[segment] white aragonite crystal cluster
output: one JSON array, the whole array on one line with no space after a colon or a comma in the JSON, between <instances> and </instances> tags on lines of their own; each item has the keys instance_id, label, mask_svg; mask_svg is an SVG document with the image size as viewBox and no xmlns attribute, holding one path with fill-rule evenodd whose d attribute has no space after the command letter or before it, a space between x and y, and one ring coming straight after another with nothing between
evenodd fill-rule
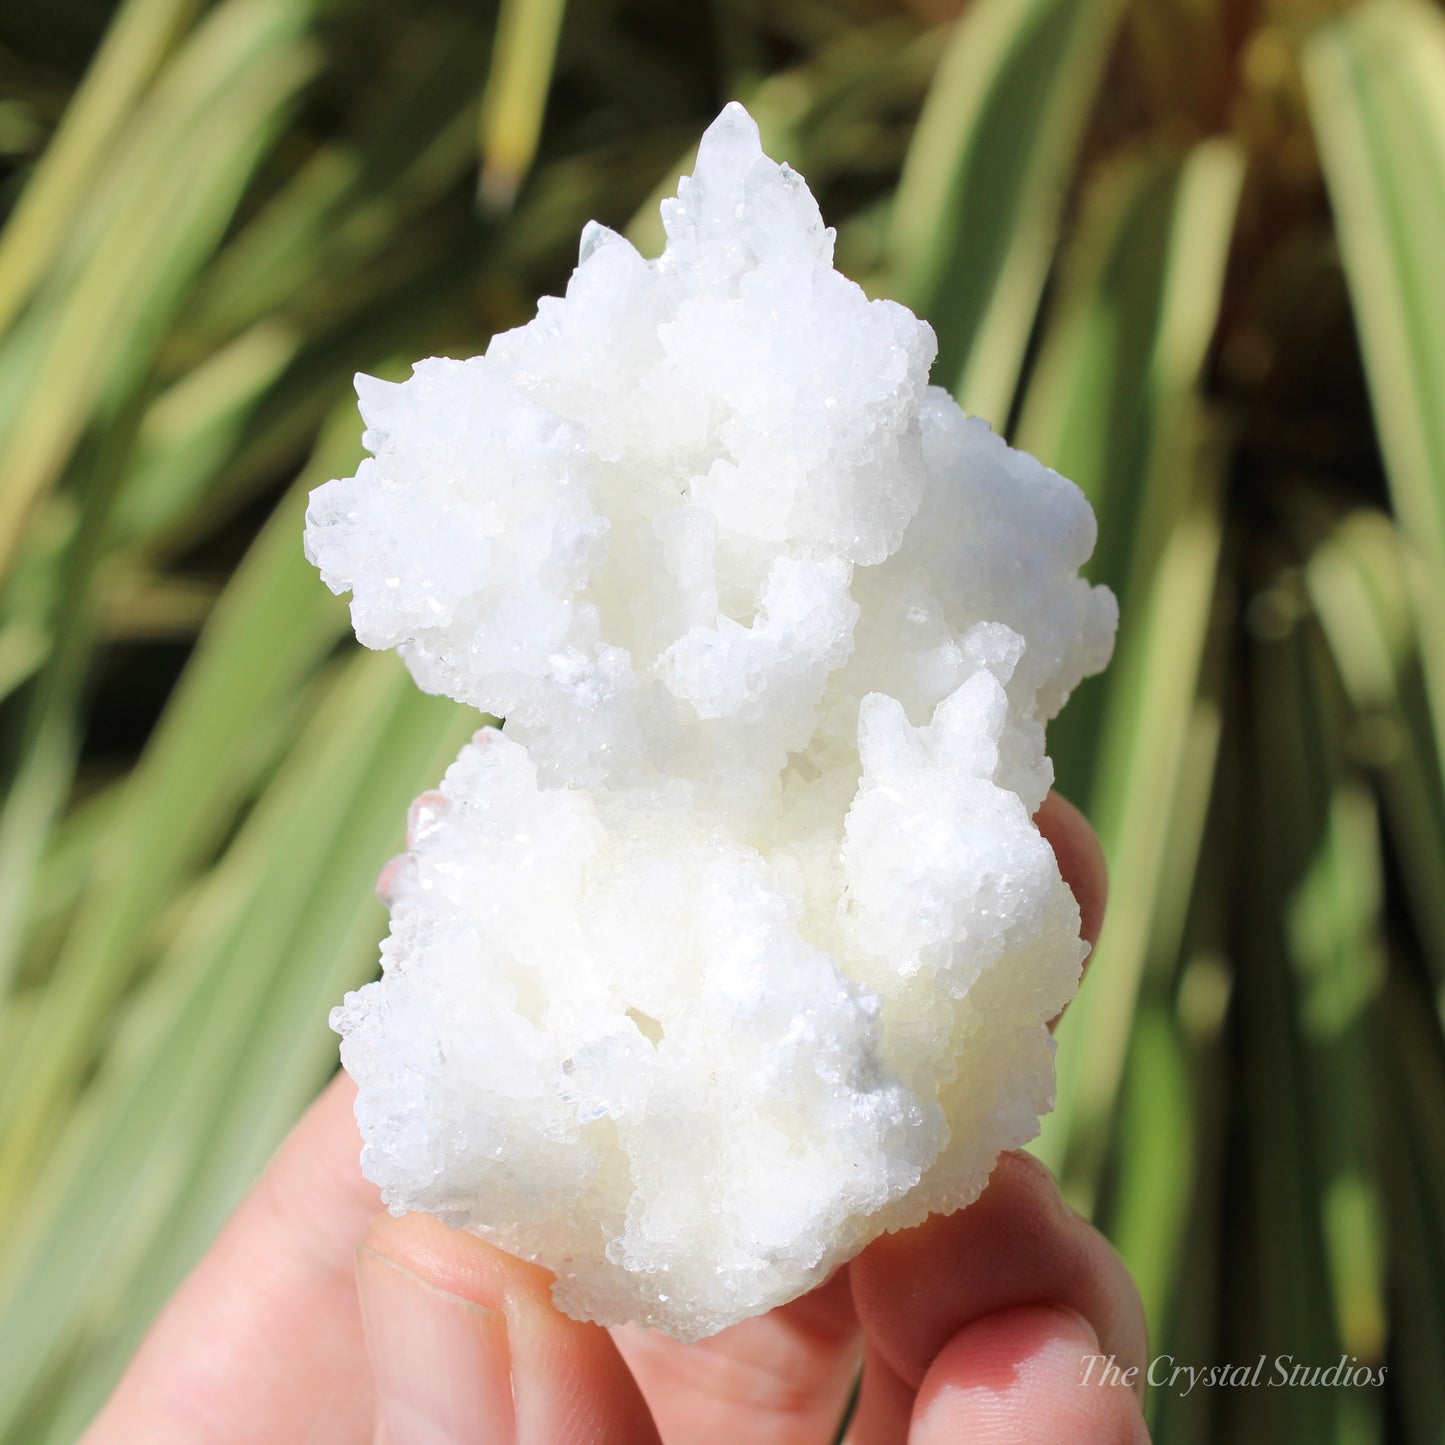
<instances>
[{"instance_id":1,"label":"white aragonite crystal cluster","mask_svg":"<svg viewBox=\"0 0 1445 1445\"><path fill-rule=\"evenodd\" d=\"M371 461L312 493L306 551L334 591L348 591L360 641L400 652L420 686L505 718L505 730L483 729L414 811L409 855L391 877L382 975L332 1014L357 1085L364 1168L395 1211L421 1209L473 1230L555 1271L557 1304L582 1319L638 1322L693 1340L799 1295L876 1236L972 1201L1001 1151L1031 1139L1054 1090L1048 1022L1074 993L1084 954L1076 905L1032 819L1052 780L1043 729L1080 679L1108 662L1117 617L1113 596L1077 575L1094 542L1094 516L1077 487L1000 440L927 381L936 339L901 305L873 300L832 268L833 237L800 175L764 156L752 119L733 103L703 136L695 171L663 207L667 248L652 262L606 228L589 225L567 293L471 360L422 360L403 384L357 378Z\"/></svg>"}]
</instances>

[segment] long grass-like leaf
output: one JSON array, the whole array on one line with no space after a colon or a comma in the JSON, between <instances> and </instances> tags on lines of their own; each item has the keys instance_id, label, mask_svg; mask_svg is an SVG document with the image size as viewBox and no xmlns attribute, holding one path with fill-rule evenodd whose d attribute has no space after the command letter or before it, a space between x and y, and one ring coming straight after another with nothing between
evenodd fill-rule
<instances>
[{"instance_id":1,"label":"long grass-like leaf","mask_svg":"<svg viewBox=\"0 0 1445 1445\"><path fill-rule=\"evenodd\" d=\"M1156 1217L1156 1200L1178 1207L1176 1189L1152 1163L1161 1147L1172 1150L1173 1141L1153 1133L1136 1141L1138 1150L1121 1151L1106 1226L1127 1261L1139 1259L1141 1242L1159 1253L1173 1243L1176 1258L1156 1266L1166 1293L1145 1301L1152 1353L1184 1362L1217 1358L1222 1287L1229 1256L1225 1242L1231 1063L1226 1032L1232 984L1227 960L1218 949L1227 871L1207 845L1193 909L1202 935L1179 969L1174 998L1172 1044L1183 1053L1185 1103L1182 1115L1194 1147L1184 1166L1192 1186L1178 1217L1165 1209ZM1153 1438L1176 1445L1212 1445L1220 1436L1215 1424L1216 1391L1182 1394L1175 1388L1152 1389L1145 1402ZM1138 1070L1129 1086L1148 1092L1154 1077ZM1210 840L1224 836L1216 816ZM1167 1129L1171 1120L1160 1116L1158 1126Z\"/></svg>"},{"instance_id":2,"label":"long grass-like leaf","mask_svg":"<svg viewBox=\"0 0 1445 1445\"><path fill-rule=\"evenodd\" d=\"M145 991L130 1007L107 1069L35 1189L3 1264L16 1279L13 1298L0 1319L26 1323L22 1337L6 1344L0 1400L23 1394L23 1381L43 1382L78 1343L94 1358L86 1373L69 1384L57 1430L80 1424L102 1395L154 1309L188 1268L307 1097L335 1064L335 1043L324 1027L326 1007L372 968L381 910L365 904L378 861L397 845L406 799L434 780L478 718L465 709L420 695L396 659L361 653L324 694L290 759L192 905ZM125 1334L97 1341L79 1301L96 1292L128 1300ZM43 1258L53 1263L38 1275L33 1264Z\"/></svg>"},{"instance_id":3,"label":"long grass-like leaf","mask_svg":"<svg viewBox=\"0 0 1445 1445\"><path fill-rule=\"evenodd\" d=\"M49 1356L64 1353L65 1332L84 1325L78 1305L99 1276L124 1277L156 1229L168 1198L183 1178L188 1156L202 1145L197 1108L205 1090L222 1087L234 1058L217 1049L217 1037L243 1024L267 975L257 964L276 949L272 920L285 915L279 898L257 899L276 852L278 819L288 819L295 846L315 852L346 802L343 793L325 791L325 782L340 783L336 767L383 725L391 678L358 673L315 711L311 738L300 743L271 794L271 808L262 806L189 910L187 924L143 989L113 1025L102 1074L57 1140L20 1213L0 1270L7 1307L2 1316L16 1336L3 1352L15 1375L0 1380L0 1398L16 1409L30 1387L44 1386ZM228 977L229 946L244 923L247 943L261 955ZM230 1010L218 1006L229 993ZM197 1077L211 1066L211 1079Z\"/></svg>"},{"instance_id":4,"label":"long grass-like leaf","mask_svg":"<svg viewBox=\"0 0 1445 1445\"><path fill-rule=\"evenodd\" d=\"M261 721L291 693L345 624L345 612L319 587L298 546L307 488L353 464L357 449L354 421L347 421L322 445L308 474L276 513L221 601L140 765L129 778L113 829L95 856L91 886L36 1008L33 1025L10 1074L0 1084L0 1197L12 1201L56 1123L54 1115L86 1066L101 1022L143 955L159 907L214 843L267 759L255 750Z\"/></svg>"},{"instance_id":5,"label":"long grass-like leaf","mask_svg":"<svg viewBox=\"0 0 1445 1445\"><path fill-rule=\"evenodd\" d=\"M1120 1109L1120 1143L1121 1176L1115 1183L1115 1197L1109 1220L1109 1235L1132 1271L1148 1321L1162 1319L1171 1296L1190 1202L1199 1182L1194 1175L1198 1154L1194 1115L1183 1048L1168 1010L1160 1005L1141 1007L1131 1041L1131 1054Z\"/></svg>"},{"instance_id":6,"label":"long grass-like leaf","mask_svg":"<svg viewBox=\"0 0 1445 1445\"><path fill-rule=\"evenodd\" d=\"M480 146L482 159L480 194L483 203L496 209L509 205L525 177L535 156L567 0L502 0L481 116Z\"/></svg>"},{"instance_id":7,"label":"long grass-like leaf","mask_svg":"<svg viewBox=\"0 0 1445 1445\"><path fill-rule=\"evenodd\" d=\"M201 282L193 311L185 319L189 343L208 350L259 324L280 322L298 328L311 342L341 314L368 306L375 283L364 280L368 267L406 274L411 250L434 233L433 209L476 163L477 50L486 35L480 20L466 13L431 16L425 30L416 32L411 51L376 78L391 99L386 107L365 109L296 167L224 249ZM469 209L463 214L474 253L484 238ZM336 360L343 375L354 369L356 355ZM394 124L395 114L407 115L406 127Z\"/></svg>"},{"instance_id":8,"label":"long grass-like leaf","mask_svg":"<svg viewBox=\"0 0 1445 1445\"><path fill-rule=\"evenodd\" d=\"M1445 1415L1445 1377L1435 1365L1445 1354L1445 1238L1439 1224L1445 1216L1445 1144L1438 1125L1445 1107L1445 1058L1438 1029L1431 1026L1430 1011L1397 957L1392 959L1387 1000L1387 1026L1392 1045L1381 1062L1392 1105L1381 1122L1391 1254L1391 1369L1399 1402L1400 1438L1408 1445L1436 1445Z\"/></svg>"},{"instance_id":9,"label":"long grass-like leaf","mask_svg":"<svg viewBox=\"0 0 1445 1445\"><path fill-rule=\"evenodd\" d=\"M71 788L79 738L77 722L79 701L95 627L96 599L93 586L116 496L116 478L134 432L140 408L133 404L115 424L87 468L79 523L58 560L59 591L47 655L23 714L17 760L8 793L0 807L0 998L12 992L15 965L24 940L34 870Z\"/></svg>"},{"instance_id":10,"label":"long grass-like leaf","mask_svg":"<svg viewBox=\"0 0 1445 1445\"><path fill-rule=\"evenodd\" d=\"M1440 256L1445 253L1445 17L1432 5L1404 0L1370 0L1316 33L1303 56L1312 113L1361 338L1370 392L1396 508L1422 560L1420 621L1439 755L1445 760L1445 406L1445 308L1440 299Z\"/></svg>"},{"instance_id":11,"label":"long grass-like leaf","mask_svg":"<svg viewBox=\"0 0 1445 1445\"><path fill-rule=\"evenodd\" d=\"M0 367L11 375L0 445L0 575L7 569L21 543L21 526L35 499L56 481L94 410L110 408L143 371L190 278L209 254L277 123L313 65L302 35L308 9L279 0L230 0L210 16L164 73L133 131L126 161L109 180L92 225L78 227L74 245L86 252L74 275L59 267L55 299L39 298L20 327L7 337ZM24 383L13 380L23 357Z\"/></svg>"},{"instance_id":12,"label":"long grass-like leaf","mask_svg":"<svg viewBox=\"0 0 1445 1445\"><path fill-rule=\"evenodd\" d=\"M119 128L192 13L198 8L197 0L130 0L120 9L81 86L72 97L61 126L0 236L0 335L6 329L53 262Z\"/></svg>"},{"instance_id":13,"label":"long grass-like leaf","mask_svg":"<svg viewBox=\"0 0 1445 1445\"><path fill-rule=\"evenodd\" d=\"M892 233L895 295L932 322L940 338L936 379L953 389L966 409L1004 426L1050 261L1068 179L1121 9L1116 0L977 0L958 21L924 107L894 203Z\"/></svg>"},{"instance_id":14,"label":"long grass-like leaf","mask_svg":"<svg viewBox=\"0 0 1445 1445\"><path fill-rule=\"evenodd\" d=\"M1308 706L1328 705L1328 699L1309 699L1305 649L1297 635L1288 632L1253 646L1239 681L1241 715L1248 718L1247 740L1235 751L1230 785L1239 791L1239 816L1253 830L1253 847L1236 867L1236 913L1230 943L1234 960L1239 1092L1235 1121L1242 1145L1236 1190L1242 1215L1232 1272L1225 1281L1229 1350L1243 1357L1287 1355L1302 1362L1335 1358L1328 1255L1314 1186L1309 1068L1294 1022L1299 1004L1285 939L1284 912L1318 847L1328 804L1328 776L1321 777L1318 741ZM1321 1391L1266 1389L1247 1402L1239 1391L1223 1400L1222 1438L1263 1442L1275 1437L1335 1440L1337 1414ZM1282 559L1268 567L1270 581L1285 564Z\"/></svg>"},{"instance_id":15,"label":"long grass-like leaf","mask_svg":"<svg viewBox=\"0 0 1445 1445\"><path fill-rule=\"evenodd\" d=\"M1063 779L1088 802L1114 872L1111 910L1099 948L1104 962L1060 1025L1058 1102L1039 1144L1081 1206L1092 1204L1120 1082L1134 1007L1152 938L1164 927L1177 945L1179 924L1160 917L1165 906L1181 914L1188 901L1160 890L1165 876L1192 873L1208 792L1207 774L1182 790L1191 716L1214 593L1221 527L1217 483L1221 455L1198 410L1195 390L1213 329L1240 179L1238 154L1221 144L1205 143L1163 185L1153 167L1140 168L1120 199L1110 198L1095 214L1102 234L1081 235L1082 252L1107 260L1082 266L1045 355L1025 415L1025 436L1040 432L1052 439L1041 454L1063 465L1098 502L1102 530L1134 534L1128 553L1104 554L1105 572L1120 593L1123 619L1117 655L1101 704L1102 734L1092 766ZM1128 309L1153 319L1145 345L1128 328L1112 326L1119 291L1132 300ZM1112 406L1101 414L1079 400L1101 371L1117 376ZM1122 458L1099 440L1114 426L1123 429L1135 446ZM1143 251L1155 264L1116 268L1111 259ZM1192 818L1176 812L1185 797L1193 799ZM1065 726L1089 726L1087 714ZM1054 357L1072 355L1067 369Z\"/></svg>"},{"instance_id":16,"label":"long grass-like leaf","mask_svg":"<svg viewBox=\"0 0 1445 1445\"><path fill-rule=\"evenodd\" d=\"M1445 1022L1445 903L1439 883L1445 876L1445 790L1433 755L1429 711L1419 679L1419 641L1409 581L1412 557L1396 526L1380 513L1359 509L1339 521L1311 554L1304 578L1355 715L1354 746L1377 771L1415 928L1421 935L1425 964L1432 977L1437 1016Z\"/></svg>"},{"instance_id":17,"label":"long grass-like leaf","mask_svg":"<svg viewBox=\"0 0 1445 1445\"><path fill-rule=\"evenodd\" d=\"M113 526L118 545L162 535L213 482L217 473L238 448L244 427L262 396L281 376L296 354L299 338L294 328L277 321L265 321L247 329L164 392L148 411L139 430L136 449Z\"/></svg>"}]
</instances>

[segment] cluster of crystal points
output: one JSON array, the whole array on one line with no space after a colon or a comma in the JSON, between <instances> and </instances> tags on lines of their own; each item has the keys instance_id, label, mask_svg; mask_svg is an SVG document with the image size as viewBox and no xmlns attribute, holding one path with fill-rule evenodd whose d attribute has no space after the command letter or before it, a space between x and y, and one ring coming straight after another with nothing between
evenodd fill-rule
<instances>
[{"instance_id":1,"label":"cluster of crystal points","mask_svg":"<svg viewBox=\"0 0 1445 1445\"><path fill-rule=\"evenodd\" d=\"M365 1169L394 1210L426 1209L555 1270L560 1307L604 1324L632 1320L695 1339L800 1294L874 1237L974 1199L1000 1151L1030 1139L1053 1097L1048 1023L1074 991L1084 953L1076 906L1031 818L1051 782L1043 725L1112 650L1115 600L1076 575L1094 545L1094 519L1082 494L927 385L934 333L899 304L869 299L831 266L833 238L800 176L764 156L747 112L731 104L704 136L695 172L663 208L668 246L651 263L608 229L590 225L567 293L471 360L423 360L401 385L357 377L371 461L312 494L306 550L334 591L349 590L358 638L400 652L420 685L505 718L505 731L482 730L416 812L410 853L392 882L383 975L332 1014L359 1097Z\"/></svg>"}]
</instances>

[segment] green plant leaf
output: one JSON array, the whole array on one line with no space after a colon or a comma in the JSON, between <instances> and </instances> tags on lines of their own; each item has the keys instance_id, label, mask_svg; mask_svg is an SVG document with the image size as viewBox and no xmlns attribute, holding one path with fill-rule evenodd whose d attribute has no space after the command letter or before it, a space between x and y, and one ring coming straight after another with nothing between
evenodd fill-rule
<instances>
[{"instance_id":1,"label":"green plant leaf","mask_svg":"<svg viewBox=\"0 0 1445 1445\"><path fill-rule=\"evenodd\" d=\"M325 437L307 473L274 515L218 605L142 760L126 784L113 829L96 851L89 890L34 1010L34 1024L0 1090L0 1191L9 1203L56 1125L55 1114L84 1074L107 1011L124 991L147 947L158 908L205 857L270 759L256 743L271 736L263 724L343 631L346 611L320 587L299 546L307 489L353 466L359 450L349 409L344 422Z\"/></svg>"},{"instance_id":2,"label":"green plant leaf","mask_svg":"<svg viewBox=\"0 0 1445 1445\"><path fill-rule=\"evenodd\" d=\"M1369 0L1318 31L1305 46L1303 60L1311 110L1363 349L1367 378L1394 501L1409 544L1424 562L1418 572L1420 629L1440 757L1445 760L1445 406L1445 306L1440 305L1440 256L1445 253L1445 18L1434 6L1403 0Z\"/></svg>"},{"instance_id":3,"label":"green plant leaf","mask_svg":"<svg viewBox=\"0 0 1445 1445\"><path fill-rule=\"evenodd\" d=\"M1392 522L1382 514L1361 508L1337 520L1311 553L1305 572L1306 587L1353 709L1353 748L1377 773L1414 926L1421 935L1423 958L1431 976L1437 1017L1445 1023L1445 903L1439 884L1445 873L1445 791L1433 752L1429 710L1419 673L1419 637L1413 603L1421 588L1410 584L1410 572L1419 563Z\"/></svg>"},{"instance_id":4,"label":"green plant leaf","mask_svg":"<svg viewBox=\"0 0 1445 1445\"><path fill-rule=\"evenodd\" d=\"M114 132L123 122L198 5L196 0L130 0L120 8L85 78L67 108L61 125L0 236L0 334L4 333L53 262L113 142Z\"/></svg>"},{"instance_id":5,"label":"green plant leaf","mask_svg":"<svg viewBox=\"0 0 1445 1445\"><path fill-rule=\"evenodd\" d=\"M1091 207L1024 411L1021 439L1078 481L1097 507L1103 544L1098 570L1121 595L1121 626L1115 662L1089 709L1079 697L1050 734L1062 784L1089 808L1111 864L1111 907L1098 950L1103 963L1059 1026L1058 1101L1038 1145L1080 1208L1090 1207L1097 1189L1146 958L1172 963L1188 895L1165 890L1165 879L1193 876L1212 770L1212 747L1189 747L1199 675L1211 615L1221 534L1218 482L1224 440L1201 411L1196 390L1213 331L1241 176L1240 156L1223 142L1205 142L1178 162L1139 161L1116 173Z\"/></svg>"},{"instance_id":6,"label":"green plant leaf","mask_svg":"<svg viewBox=\"0 0 1445 1445\"><path fill-rule=\"evenodd\" d=\"M282 116L313 67L313 57L302 37L308 9L282 0L229 0L210 14L161 74L86 217L77 221L71 244L75 259L56 268L52 294L40 296L20 327L4 338L0 370L12 378L0 417L0 471L8 480L0 496L0 576L7 570L21 544L23 523L35 500L57 481L93 412L114 413L144 373L158 340L194 273L206 260Z\"/></svg>"},{"instance_id":7,"label":"green plant leaf","mask_svg":"<svg viewBox=\"0 0 1445 1445\"><path fill-rule=\"evenodd\" d=\"M480 196L484 204L497 210L508 207L531 167L536 152L566 6L566 0L502 0L481 114L480 145L482 160Z\"/></svg>"},{"instance_id":8,"label":"green plant leaf","mask_svg":"<svg viewBox=\"0 0 1445 1445\"><path fill-rule=\"evenodd\" d=\"M1121 9L1117 0L976 0L956 23L919 122L894 202L891 242L895 296L934 324L940 347L934 378L953 389L965 409L1004 426L1050 262L1067 185Z\"/></svg>"},{"instance_id":9,"label":"green plant leaf","mask_svg":"<svg viewBox=\"0 0 1445 1445\"><path fill-rule=\"evenodd\" d=\"M356 652L312 702L309 724L220 863L193 894L170 946L122 1017L101 1070L36 1182L0 1264L6 1302L0 1324L17 1332L0 1351L0 1401L20 1401L78 1352L90 1363L68 1383L55 1429L62 1439L98 1404L156 1308L197 1257L308 1098L335 1065L335 1040L324 1027L326 1007L373 970L382 911L368 900L379 862L399 844L406 800L435 780L479 718L465 708L420 694L395 657ZM83 1301L97 1296L126 1301L121 1333L96 1333Z\"/></svg>"}]
</instances>

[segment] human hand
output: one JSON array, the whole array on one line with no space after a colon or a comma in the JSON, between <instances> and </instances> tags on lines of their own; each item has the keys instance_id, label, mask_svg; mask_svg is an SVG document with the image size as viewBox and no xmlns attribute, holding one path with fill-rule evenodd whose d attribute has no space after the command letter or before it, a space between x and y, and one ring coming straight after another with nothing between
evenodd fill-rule
<instances>
[{"instance_id":1,"label":"human hand","mask_svg":"<svg viewBox=\"0 0 1445 1445\"><path fill-rule=\"evenodd\" d=\"M351 1112L355 1086L340 1074L312 1107L157 1322L82 1445L243 1445L311 1441L337 1445L657 1445L829 1445L862 1361L863 1381L848 1445L1145 1441L1139 1396L1124 1384L1083 1384L1088 1357L1113 1355L1121 1369L1146 1364L1145 1329L1137 1294L1121 1261L1099 1234L1066 1208L1048 1172L1024 1154L1003 1155L983 1196L968 1209L880 1239L808 1296L691 1346L633 1327L609 1331L565 1318L550 1304L550 1274L424 1215L388 1216L358 1170L359 1139ZM1088 824L1053 794L1037 816L1080 903L1085 938L1097 937L1104 897L1103 863Z\"/></svg>"}]
</instances>

